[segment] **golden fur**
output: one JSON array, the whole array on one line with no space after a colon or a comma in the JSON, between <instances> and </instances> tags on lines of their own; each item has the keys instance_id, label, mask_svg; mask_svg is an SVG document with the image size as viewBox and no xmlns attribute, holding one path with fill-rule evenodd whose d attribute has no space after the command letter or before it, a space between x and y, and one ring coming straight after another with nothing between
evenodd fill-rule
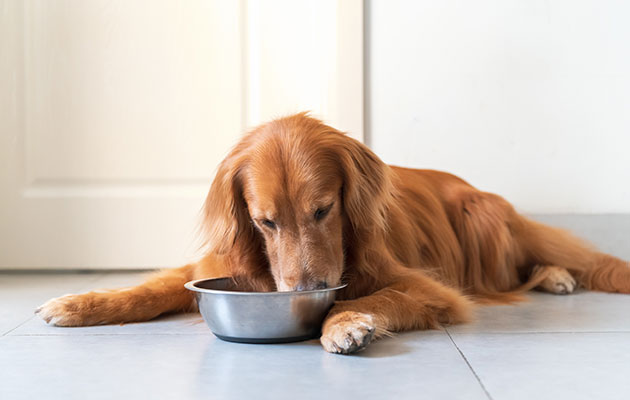
<instances>
[{"instance_id":1,"label":"golden fur","mask_svg":"<svg viewBox=\"0 0 630 400\"><path fill-rule=\"evenodd\" d=\"M303 113L264 124L244 136L219 167L204 206L203 226L207 240L207 255L197 263L159 273L142 285L126 289L66 296L49 301L37 310L43 318L63 327L149 320L167 312L195 310L194 297L184 289L184 283L193 279L230 276L251 289L260 291L305 289L349 283L323 324L321 343L328 352L349 353L363 348L375 337L394 331L429 328L468 321L473 303L519 301L521 292L537 287L559 293L571 292L576 282L588 289L630 294L630 269L628 263L612 256L599 253L566 232L530 220L518 214L508 202L496 195L479 191L458 177L443 172L387 166L363 144Z\"/></svg>"}]
</instances>

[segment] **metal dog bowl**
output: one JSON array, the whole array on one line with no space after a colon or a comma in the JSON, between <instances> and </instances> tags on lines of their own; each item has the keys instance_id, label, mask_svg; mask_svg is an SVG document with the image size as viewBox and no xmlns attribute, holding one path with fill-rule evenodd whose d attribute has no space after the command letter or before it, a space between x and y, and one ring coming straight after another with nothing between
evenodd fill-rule
<instances>
[{"instance_id":1,"label":"metal dog bowl","mask_svg":"<svg viewBox=\"0 0 630 400\"><path fill-rule=\"evenodd\" d=\"M220 278L216 279L204 279L192 281L185 284L186 288L195 292L200 312L212 332L219 338L227 341L247 343L281 343L305 340L319 336L323 320L334 302L337 291L345 287L346 285L321 290L282 292L247 292L238 289L231 278Z\"/></svg>"}]
</instances>

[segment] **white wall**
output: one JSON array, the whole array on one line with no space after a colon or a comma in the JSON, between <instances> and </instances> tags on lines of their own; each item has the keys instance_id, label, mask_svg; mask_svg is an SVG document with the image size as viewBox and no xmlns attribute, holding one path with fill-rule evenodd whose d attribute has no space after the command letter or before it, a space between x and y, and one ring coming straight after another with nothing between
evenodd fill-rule
<instances>
[{"instance_id":1,"label":"white wall","mask_svg":"<svg viewBox=\"0 0 630 400\"><path fill-rule=\"evenodd\" d=\"M410 167L441 169L458 174L480 189L500 193L523 211L531 213L630 213L630 2L602 0L480 0L471 2L448 0L438 1L372 0L366 4L367 60L367 121L368 143L387 162Z\"/></svg>"}]
</instances>

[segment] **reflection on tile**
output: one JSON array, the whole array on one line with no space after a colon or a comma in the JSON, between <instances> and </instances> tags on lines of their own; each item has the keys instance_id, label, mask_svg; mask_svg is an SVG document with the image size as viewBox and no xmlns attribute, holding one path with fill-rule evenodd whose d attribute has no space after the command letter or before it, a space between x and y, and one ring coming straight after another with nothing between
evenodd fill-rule
<instances>
[{"instance_id":1,"label":"reflection on tile","mask_svg":"<svg viewBox=\"0 0 630 400\"><path fill-rule=\"evenodd\" d=\"M449 332L561 332L587 332L630 331L630 296L626 295L595 292L580 291L570 295L557 295L535 292L528 294L530 301L507 306L480 306L477 311L477 317L473 323L449 327Z\"/></svg>"},{"instance_id":2,"label":"reflection on tile","mask_svg":"<svg viewBox=\"0 0 630 400\"><path fill-rule=\"evenodd\" d=\"M215 398L220 399L281 398L319 399L326 398L396 399L439 398L452 399L463 393L469 399L485 399L484 393L448 337L442 332L405 334L376 343L359 356L342 356L325 353L317 341L280 345L251 345L222 342L211 335L6 336L0 340L4 357L0 358L0 370L6 383L0 386L0 398L14 399L51 398L77 399L146 398Z\"/></svg>"},{"instance_id":3,"label":"reflection on tile","mask_svg":"<svg viewBox=\"0 0 630 400\"><path fill-rule=\"evenodd\" d=\"M605 333L486 334L454 334L453 338L479 377L493 399L553 400L562 399L583 400L602 399L628 399L630 391L630 333Z\"/></svg>"}]
</instances>

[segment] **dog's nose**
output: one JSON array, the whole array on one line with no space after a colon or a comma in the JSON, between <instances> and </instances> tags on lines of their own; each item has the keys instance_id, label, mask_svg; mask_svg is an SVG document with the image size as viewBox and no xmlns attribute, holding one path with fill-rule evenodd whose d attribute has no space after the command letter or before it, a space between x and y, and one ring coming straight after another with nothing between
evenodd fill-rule
<instances>
[{"instance_id":1,"label":"dog's nose","mask_svg":"<svg viewBox=\"0 0 630 400\"><path fill-rule=\"evenodd\" d=\"M319 290L328 288L328 286L327 282L323 281L319 281L315 289Z\"/></svg>"},{"instance_id":2,"label":"dog's nose","mask_svg":"<svg viewBox=\"0 0 630 400\"><path fill-rule=\"evenodd\" d=\"M300 291L319 290L328 288L327 282L323 281L318 281L320 282L312 283L302 283L298 284L295 288L296 291Z\"/></svg>"}]
</instances>

